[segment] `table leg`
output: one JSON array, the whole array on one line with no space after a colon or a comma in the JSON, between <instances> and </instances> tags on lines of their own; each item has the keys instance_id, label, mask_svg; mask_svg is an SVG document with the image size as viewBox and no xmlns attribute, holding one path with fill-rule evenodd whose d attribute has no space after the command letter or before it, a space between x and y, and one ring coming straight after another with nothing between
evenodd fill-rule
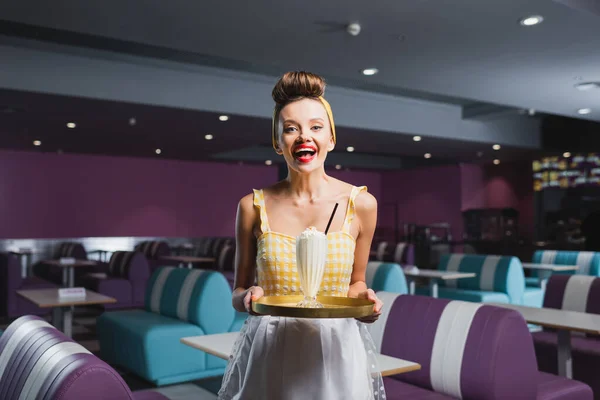
<instances>
[{"instance_id":1,"label":"table leg","mask_svg":"<svg viewBox=\"0 0 600 400\"><path fill-rule=\"evenodd\" d=\"M572 365L571 342L571 332L567 330L558 330L558 375L568 378L568 379L572 379Z\"/></svg>"},{"instance_id":2,"label":"table leg","mask_svg":"<svg viewBox=\"0 0 600 400\"><path fill-rule=\"evenodd\" d=\"M67 268L62 267L62 283L63 287L68 287L69 282L68 277L68 273Z\"/></svg>"},{"instance_id":3,"label":"table leg","mask_svg":"<svg viewBox=\"0 0 600 400\"><path fill-rule=\"evenodd\" d=\"M430 289L431 295L433 298L437 298L438 296L438 284L437 280L432 279L431 281L430 279Z\"/></svg>"},{"instance_id":4,"label":"table leg","mask_svg":"<svg viewBox=\"0 0 600 400\"><path fill-rule=\"evenodd\" d=\"M68 267L68 287L74 287L74 268L72 267Z\"/></svg>"},{"instance_id":5,"label":"table leg","mask_svg":"<svg viewBox=\"0 0 600 400\"><path fill-rule=\"evenodd\" d=\"M71 338L72 336L72 328L73 310L74 306L70 306L68 307L64 307L63 312L63 332L67 337Z\"/></svg>"},{"instance_id":6,"label":"table leg","mask_svg":"<svg viewBox=\"0 0 600 400\"><path fill-rule=\"evenodd\" d=\"M415 295L416 289L416 284L414 279L410 279L409 282L409 292L411 295Z\"/></svg>"},{"instance_id":7,"label":"table leg","mask_svg":"<svg viewBox=\"0 0 600 400\"><path fill-rule=\"evenodd\" d=\"M52 310L52 325L58 329L58 330L63 331L64 327L63 308L61 307L54 307Z\"/></svg>"},{"instance_id":8,"label":"table leg","mask_svg":"<svg viewBox=\"0 0 600 400\"><path fill-rule=\"evenodd\" d=\"M23 279L27 278L28 271L27 270L27 263L26 256L20 256L19 259L21 263L21 274Z\"/></svg>"}]
</instances>

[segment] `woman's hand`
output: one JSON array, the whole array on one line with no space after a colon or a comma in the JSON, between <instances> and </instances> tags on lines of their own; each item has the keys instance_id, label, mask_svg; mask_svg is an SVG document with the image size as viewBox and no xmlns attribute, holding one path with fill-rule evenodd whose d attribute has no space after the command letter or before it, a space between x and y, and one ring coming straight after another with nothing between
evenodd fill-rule
<instances>
[{"instance_id":1,"label":"woman's hand","mask_svg":"<svg viewBox=\"0 0 600 400\"><path fill-rule=\"evenodd\" d=\"M366 291L359 293L358 298L367 299L374 303L374 312L369 316L364 317L360 318L355 318L359 321L365 323L371 323L376 322L380 315L381 315L381 311L383 304L372 289L367 289Z\"/></svg>"},{"instance_id":2,"label":"woman's hand","mask_svg":"<svg viewBox=\"0 0 600 400\"><path fill-rule=\"evenodd\" d=\"M255 301L264 296L264 292L262 288L258 286L253 286L248 288L244 297L243 303L246 310L250 315L260 315L252 312L252 302Z\"/></svg>"}]
</instances>

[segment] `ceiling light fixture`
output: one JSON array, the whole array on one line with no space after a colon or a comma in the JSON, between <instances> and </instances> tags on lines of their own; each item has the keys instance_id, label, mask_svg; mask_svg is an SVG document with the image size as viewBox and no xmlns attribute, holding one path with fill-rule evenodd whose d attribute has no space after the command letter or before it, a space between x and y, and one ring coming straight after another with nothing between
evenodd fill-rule
<instances>
[{"instance_id":1,"label":"ceiling light fixture","mask_svg":"<svg viewBox=\"0 0 600 400\"><path fill-rule=\"evenodd\" d=\"M223 122L227 121L229 120L229 116L225 115L221 115L220 117L219 115L219 120Z\"/></svg>"},{"instance_id":2,"label":"ceiling light fixture","mask_svg":"<svg viewBox=\"0 0 600 400\"><path fill-rule=\"evenodd\" d=\"M71 129L73 129L77 126L76 125L74 122L70 122L66 124L67 127Z\"/></svg>"},{"instance_id":3,"label":"ceiling light fixture","mask_svg":"<svg viewBox=\"0 0 600 400\"><path fill-rule=\"evenodd\" d=\"M34 146L41 146L42 142L39 140L34 140L33 143Z\"/></svg>"},{"instance_id":4,"label":"ceiling light fixture","mask_svg":"<svg viewBox=\"0 0 600 400\"><path fill-rule=\"evenodd\" d=\"M428 159L432 157L433 156L429 153L425 153L424 156L424 158Z\"/></svg>"},{"instance_id":5,"label":"ceiling light fixture","mask_svg":"<svg viewBox=\"0 0 600 400\"><path fill-rule=\"evenodd\" d=\"M523 26L534 26L539 24L544 20L542 16L537 15L533 15L522 19L520 20L520 24Z\"/></svg>"},{"instance_id":6,"label":"ceiling light fixture","mask_svg":"<svg viewBox=\"0 0 600 400\"><path fill-rule=\"evenodd\" d=\"M339 164L337 164L336 166L335 164L335 169L338 170L339 170L343 167Z\"/></svg>"},{"instance_id":7,"label":"ceiling light fixture","mask_svg":"<svg viewBox=\"0 0 600 400\"><path fill-rule=\"evenodd\" d=\"M158 147L155 151L156 154L161 154L162 152L163 151L159 148Z\"/></svg>"},{"instance_id":8,"label":"ceiling light fixture","mask_svg":"<svg viewBox=\"0 0 600 400\"><path fill-rule=\"evenodd\" d=\"M347 152L354 152L355 148L351 146L349 146L346 148Z\"/></svg>"},{"instance_id":9,"label":"ceiling light fixture","mask_svg":"<svg viewBox=\"0 0 600 400\"><path fill-rule=\"evenodd\" d=\"M377 68L366 68L361 71L362 74L366 76L372 76L378 73L379 72Z\"/></svg>"},{"instance_id":10,"label":"ceiling light fixture","mask_svg":"<svg viewBox=\"0 0 600 400\"><path fill-rule=\"evenodd\" d=\"M578 110L577 113L581 115L586 115L591 113L593 111L589 108L582 108Z\"/></svg>"},{"instance_id":11,"label":"ceiling light fixture","mask_svg":"<svg viewBox=\"0 0 600 400\"><path fill-rule=\"evenodd\" d=\"M564 152L563 155L564 158L568 158L571 157L571 153L569 152Z\"/></svg>"},{"instance_id":12,"label":"ceiling light fixture","mask_svg":"<svg viewBox=\"0 0 600 400\"><path fill-rule=\"evenodd\" d=\"M413 139L413 141L418 142L422 140L421 136L414 136Z\"/></svg>"},{"instance_id":13,"label":"ceiling light fixture","mask_svg":"<svg viewBox=\"0 0 600 400\"><path fill-rule=\"evenodd\" d=\"M205 137L206 140L211 140L213 139L213 135L211 134L206 134Z\"/></svg>"},{"instance_id":14,"label":"ceiling light fixture","mask_svg":"<svg viewBox=\"0 0 600 400\"><path fill-rule=\"evenodd\" d=\"M266 159L265 164L269 166L272 165L272 160L267 160Z\"/></svg>"},{"instance_id":15,"label":"ceiling light fixture","mask_svg":"<svg viewBox=\"0 0 600 400\"><path fill-rule=\"evenodd\" d=\"M583 83L579 83L575 85L575 88L581 91L586 91L600 88L600 82L587 82Z\"/></svg>"},{"instance_id":16,"label":"ceiling light fixture","mask_svg":"<svg viewBox=\"0 0 600 400\"><path fill-rule=\"evenodd\" d=\"M495 144L491 147L493 147L493 150L500 150L501 148L502 147L498 144Z\"/></svg>"},{"instance_id":17,"label":"ceiling light fixture","mask_svg":"<svg viewBox=\"0 0 600 400\"><path fill-rule=\"evenodd\" d=\"M136 118L133 118L133 117L129 119L129 125L132 126L136 125L137 121L136 122Z\"/></svg>"},{"instance_id":18,"label":"ceiling light fixture","mask_svg":"<svg viewBox=\"0 0 600 400\"><path fill-rule=\"evenodd\" d=\"M498 165L500 164L500 160L498 159L494 159L493 162L494 165Z\"/></svg>"}]
</instances>

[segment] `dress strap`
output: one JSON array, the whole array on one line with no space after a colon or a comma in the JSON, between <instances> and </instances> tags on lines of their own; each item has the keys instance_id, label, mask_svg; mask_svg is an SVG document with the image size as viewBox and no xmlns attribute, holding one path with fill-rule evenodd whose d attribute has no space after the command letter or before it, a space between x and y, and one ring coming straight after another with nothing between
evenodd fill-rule
<instances>
[{"instance_id":1,"label":"dress strap","mask_svg":"<svg viewBox=\"0 0 600 400\"><path fill-rule=\"evenodd\" d=\"M358 187L354 186L349 197L348 206L344 223L342 231L350 234L350 228L352 223L355 216L355 197L363 191L367 190L367 186L362 186Z\"/></svg>"},{"instance_id":2,"label":"dress strap","mask_svg":"<svg viewBox=\"0 0 600 400\"><path fill-rule=\"evenodd\" d=\"M254 194L254 198L253 203L256 208L258 208L260 215L260 227L261 233L269 232L270 229L267 216L265 205L264 194L262 189L256 190L258 189L253 189Z\"/></svg>"}]
</instances>

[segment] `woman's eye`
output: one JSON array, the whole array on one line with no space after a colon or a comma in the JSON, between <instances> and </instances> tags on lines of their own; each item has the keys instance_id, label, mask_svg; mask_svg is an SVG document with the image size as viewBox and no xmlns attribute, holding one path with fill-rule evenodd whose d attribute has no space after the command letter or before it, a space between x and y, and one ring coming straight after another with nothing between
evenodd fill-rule
<instances>
[{"instance_id":1,"label":"woman's eye","mask_svg":"<svg viewBox=\"0 0 600 400\"><path fill-rule=\"evenodd\" d=\"M284 128L284 132L289 133L295 131L296 129L296 128L292 126L290 127Z\"/></svg>"},{"instance_id":2,"label":"woman's eye","mask_svg":"<svg viewBox=\"0 0 600 400\"><path fill-rule=\"evenodd\" d=\"M312 129L315 130L320 130L324 127L320 126L313 126Z\"/></svg>"}]
</instances>

